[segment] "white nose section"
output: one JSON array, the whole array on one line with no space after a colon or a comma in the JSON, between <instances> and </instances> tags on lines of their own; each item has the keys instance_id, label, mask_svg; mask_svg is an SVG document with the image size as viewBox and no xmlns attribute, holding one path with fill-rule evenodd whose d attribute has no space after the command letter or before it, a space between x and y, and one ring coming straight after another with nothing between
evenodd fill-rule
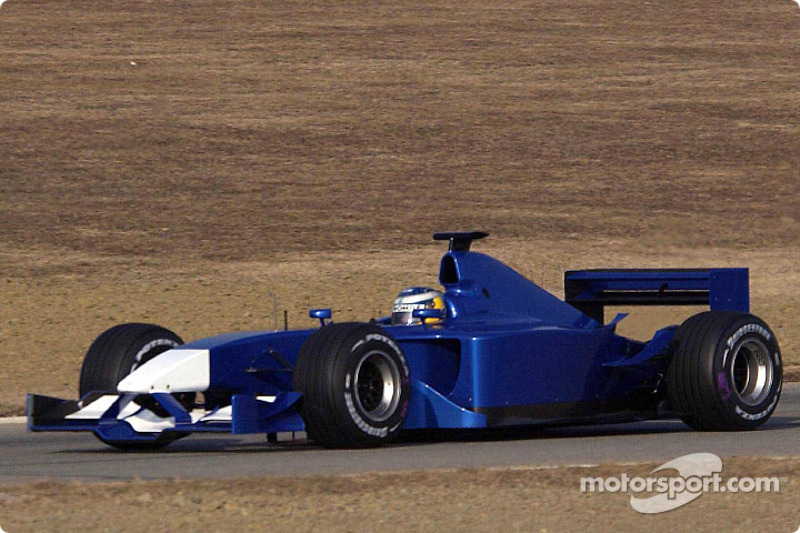
<instances>
[{"instance_id":1,"label":"white nose section","mask_svg":"<svg viewBox=\"0 0 800 533\"><path fill-rule=\"evenodd\" d=\"M143 365L127 376L118 384L118 392L123 393L170 393L203 391L207 390L210 384L210 358L208 350L178 349L169 350L157 356Z\"/></svg>"}]
</instances>

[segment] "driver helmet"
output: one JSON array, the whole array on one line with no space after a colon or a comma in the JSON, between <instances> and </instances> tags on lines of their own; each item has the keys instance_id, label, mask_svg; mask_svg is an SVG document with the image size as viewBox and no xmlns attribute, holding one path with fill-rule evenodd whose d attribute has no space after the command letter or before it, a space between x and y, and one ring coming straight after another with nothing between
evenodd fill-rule
<instances>
[{"instance_id":1,"label":"driver helmet","mask_svg":"<svg viewBox=\"0 0 800 533\"><path fill-rule=\"evenodd\" d=\"M413 287L404 289L400 292L395 300L392 308L391 325L410 325L421 324L421 320L412 316L415 309L445 309L443 292L427 287ZM442 320L437 319L429 319L425 323L437 323Z\"/></svg>"}]
</instances>

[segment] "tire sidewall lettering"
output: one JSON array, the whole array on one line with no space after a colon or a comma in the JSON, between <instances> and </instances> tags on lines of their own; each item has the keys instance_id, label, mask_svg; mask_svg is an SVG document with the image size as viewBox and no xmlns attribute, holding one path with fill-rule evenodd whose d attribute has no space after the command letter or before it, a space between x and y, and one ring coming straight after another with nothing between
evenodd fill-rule
<instances>
[{"instance_id":1,"label":"tire sidewall lettering","mask_svg":"<svg viewBox=\"0 0 800 533\"><path fill-rule=\"evenodd\" d=\"M741 338L749 333L756 333L762 336L768 344L771 340L772 336L768 329L759 324L751 322L739 327L736 332L727 339L726 344L731 350Z\"/></svg>"},{"instance_id":2,"label":"tire sidewall lettering","mask_svg":"<svg viewBox=\"0 0 800 533\"><path fill-rule=\"evenodd\" d=\"M388 435L389 431L388 427L378 427L370 424L362 417L356 405L351 391L346 391L344 394L345 404L348 412L352 420L361 431L373 437L384 438Z\"/></svg>"},{"instance_id":3,"label":"tire sidewall lettering","mask_svg":"<svg viewBox=\"0 0 800 533\"><path fill-rule=\"evenodd\" d=\"M735 417L752 422L761 420L769 416L774 410L778 401L781 381L774 376L781 369L780 356L773 335L764 325L756 322L749 322L738 327L724 341L721 352L714 367L715 385L723 406ZM741 402L734 390L735 384L730 381L732 361L729 356L744 342L753 338L758 340L766 346L768 355L773 365L773 379L772 388L760 404L751 406Z\"/></svg>"},{"instance_id":4,"label":"tire sidewall lettering","mask_svg":"<svg viewBox=\"0 0 800 533\"><path fill-rule=\"evenodd\" d=\"M299 351L293 379L293 389L303 395L298 409L311 439L330 448L358 448L379 446L387 443L401 431L408 410L411 391L408 364L399 345L388 332L373 323L345 322L327 326L315 332L305 340Z\"/></svg>"},{"instance_id":5,"label":"tire sidewall lettering","mask_svg":"<svg viewBox=\"0 0 800 533\"><path fill-rule=\"evenodd\" d=\"M351 420L359 430L371 437L383 439L399 430L408 411L409 405L408 395L409 375L409 369L405 358L396 342L388 336L377 333L372 333L367 335L354 344L351 350L343 385L343 393L344 405ZM355 375L356 366L364 354L376 351L381 352L394 361L400 373L400 388L401 400L392 414L385 420L381 422L370 421L361 411L354 397Z\"/></svg>"},{"instance_id":6,"label":"tire sidewall lettering","mask_svg":"<svg viewBox=\"0 0 800 533\"><path fill-rule=\"evenodd\" d=\"M132 372L142 365L142 361L145 356L154 349L159 347L166 346L170 349L178 347L179 343L171 339L165 338L158 338L148 342L138 350L133 359L132 365L129 372Z\"/></svg>"}]
</instances>

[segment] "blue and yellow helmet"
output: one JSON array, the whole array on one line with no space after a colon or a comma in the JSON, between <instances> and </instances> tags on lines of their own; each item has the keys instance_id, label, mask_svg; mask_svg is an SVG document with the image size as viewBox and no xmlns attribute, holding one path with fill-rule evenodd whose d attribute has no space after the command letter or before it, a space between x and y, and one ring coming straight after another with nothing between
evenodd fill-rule
<instances>
[{"instance_id":1,"label":"blue and yellow helmet","mask_svg":"<svg viewBox=\"0 0 800 533\"><path fill-rule=\"evenodd\" d=\"M411 325L420 324L422 320L413 317L413 311L417 309L445 309L444 296L442 292L432 288L426 287L413 287L404 289L400 292L395 300L392 308L391 325ZM435 323L440 322L440 319L427 319L426 323Z\"/></svg>"}]
</instances>

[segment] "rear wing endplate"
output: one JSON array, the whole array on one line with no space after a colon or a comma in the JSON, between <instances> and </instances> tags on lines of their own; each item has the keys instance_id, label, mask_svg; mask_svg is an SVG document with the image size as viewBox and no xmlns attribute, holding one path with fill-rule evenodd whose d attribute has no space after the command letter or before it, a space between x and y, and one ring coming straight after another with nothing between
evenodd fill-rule
<instances>
[{"instance_id":1,"label":"rear wing endplate","mask_svg":"<svg viewBox=\"0 0 800 533\"><path fill-rule=\"evenodd\" d=\"M565 301L600 323L604 323L604 307L609 306L709 306L711 310L735 310L749 312L750 305L749 286L749 272L747 268L718 268L714 269L630 269L565 271Z\"/></svg>"}]
</instances>

